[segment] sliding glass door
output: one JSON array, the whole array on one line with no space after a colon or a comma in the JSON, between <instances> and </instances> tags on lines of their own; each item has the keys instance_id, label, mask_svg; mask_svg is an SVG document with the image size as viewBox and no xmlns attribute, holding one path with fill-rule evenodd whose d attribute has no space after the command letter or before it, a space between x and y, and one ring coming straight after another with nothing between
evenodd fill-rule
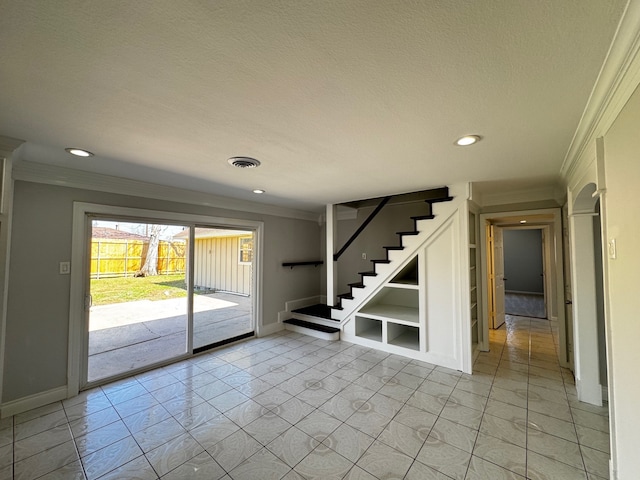
<instances>
[{"instance_id":1,"label":"sliding glass door","mask_svg":"<svg viewBox=\"0 0 640 480\"><path fill-rule=\"evenodd\" d=\"M86 388L169 363L255 334L257 229L246 227L258 222L242 222L238 224L216 223L176 222L177 214L168 213L166 217L143 217L87 212L83 218L86 229L84 240L84 327L83 365L80 369L80 387ZM126 212L139 210L103 206L105 210L113 209ZM186 215L187 220L202 217Z\"/></svg>"},{"instance_id":2,"label":"sliding glass door","mask_svg":"<svg viewBox=\"0 0 640 480\"><path fill-rule=\"evenodd\" d=\"M99 219L91 219L91 236L88 307L88 349L87 382L95 382L107 378L115 377L175 358L186 354L188 350L188 300L186 274L186 241L177 235L182 232L189 232L189 227L154 223Z\"/></svg>"},{"instance_id":3,"label":"sliding glass door","mask_svg":"<svg viewBox=\"0 0 640 480\"><path fill-rule=\"evenodd\" d=\"M193 343L194 353L252 334L253 330L252 313L252 306L254 235L252 231L200 226L195 228L193 254L194 261L189 265L193 265Z\"/></svg>"}]
</instances>

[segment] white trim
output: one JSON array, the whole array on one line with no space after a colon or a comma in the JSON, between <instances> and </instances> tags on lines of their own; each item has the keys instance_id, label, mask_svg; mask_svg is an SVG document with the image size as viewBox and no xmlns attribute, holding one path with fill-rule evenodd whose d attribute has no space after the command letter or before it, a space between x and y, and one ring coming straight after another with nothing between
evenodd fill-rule
<instances>
[{"instance_id":1,"label":"white trim","mask_svg":"<svg viewBox=\"0 0 640 480\"><path fill-rule=\"evenodd\" d=\"M21 161L16 163L12 177L17 180L98 191L140 197L239 211L312 221L318 221L319 213L263 204L234 198L215 195L209 193L183 189L100 174L62 167L37 163L28 161Z\"/></svg>"},{"instance_id":2,"label":"white trim","mask_svg":"<svg viewBox=\"0 0 640 480\"><path fill-rule=\"evenodd\" d=\"M264 222L258 221L173 212L142 209L80 202L74 202L73 211L69 322L68 368L66 391L68 398L78 394L82 381L82 362L86 362L84 331L85 333L84 293L86 288L84 284L87 258L87 225L86 218L88 214L137 218L145 220L153 220L174 222L192 227L206 225L241 227L254 231L255 247L252 297L256 335L263 336L269 329L262 325L263 319L262 300L263 240Z\"/></svg>"},{"instance_id":3,"label":"white trim","mask_svg":"<svg viewBox=\"0 0 640 480\"><path fill-rule=\"evenodd\" d=\"M291 312L297 309L322 303L326 304L326 296L317 295L316 296L308 297L300 299L292 300L285 302L285 310L278 312L278 324L288 319L292 318Z\"/></svg>"},{"instance_id":4,"label":"white trim","mask_svg":"<svg viewBox=\"0 0 640 480\"><path fill-rule=\"evenodd\" d=\"M327 204L325 214L325 260L326 282L326 296L328 301L327 305L334 306L338 304L337 297L337 281L338 277L337 262L333 259L336 252L337 234L337 217L336 219L337 206L332 204Z\"/></svg>"},{"instance_id":5,"label":"white trim","mask_svg":"<svg viewBox=\"0 0 640 480\"><path fill-rule=\"evenodd\" d=\"M603 136L609 129L640 82L640 2L634 1L629 1L592 91L560 170L561 176L565 178L571 178L580 164L580 159L592 149L587 148L598 137Z\"/></svg>"},{"instance_id":6,"label":"white trim","mask_svg":"<svg viewBox=\"0 0 640 480\"><path fill-rule=\"evenodd\" d=\"M284 330L284 326L281 322L277 322L260 327L256 333L256 337L264 337L278 332Z\"/></svg>"},{"instance_id":7,"label":"white trim","mask_svg":"<svg viewBox=\"0 0 640 480\"><path fill-rule=\"evenodd\" d=\"M521 189L513 191L504 191L503 189L499 191L476 193L476 197L475 201L484 207L491 206L514 204L536 202L552 200L558 202L558 206L563 199L565 192L561 185L554 185L544 187L528 189Z\"/></svg>"},{"instance_id":8,"label":"white trim","mask_svg":"<svg viewBox=\"0 0 640 480\"><path fill-rule=\"evenodd\" d=\"M13 163L12 157L13 151L21 145L22 141L0 135L0 158L2 162L2 177L0 181L0 296L0 403L3 397L3 379L5 360L5 348L7 313L10 255L13 208L13 192L14 184L11 171Z\"/></svg>"},{"instance_id":9,"label":"white trim","mask_svg":"<svg viewBox=\"0 0 640 480\"><path fill-rule=\"evenodd\" d=\"M21 413L25 412L32 409L41 407L67 398L67 386L62 386L43 392L38 393L2 404L0 408L0 418L4 418Z\"/></svg>"},{"instance_id":10,"label":"white trim","mask_svg":"<svg viewBox=\"0 0 640 480\"><path fill-rule=\"evenodd\" d=\"M340 339L340 332L331 333L323 332L300 326L291 324L284 324L284 329L290 331L313 337L329 341L335 341Z\"/></svg>"}]
</instances>

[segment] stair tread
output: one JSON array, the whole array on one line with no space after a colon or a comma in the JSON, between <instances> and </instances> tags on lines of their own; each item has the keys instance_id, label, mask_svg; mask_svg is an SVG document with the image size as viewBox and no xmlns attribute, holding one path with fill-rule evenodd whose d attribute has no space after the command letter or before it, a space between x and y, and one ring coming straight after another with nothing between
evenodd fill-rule
<instances>
[{"instance_id":1,"label":"stair tread","mask_svg":"<svg viewBox=\"0 0 640 480\"><path fill-rule=\"evenodd\" d=\"M297 319L289 319L282 322L289 324L311 329L314 330L326 333L336 333L341 332L339 328L316 324L308 321Z\"/></svg>"},{"instance_id":2,"label":"stair tread","mask_svg":"<svg viewBox=\"0 0 640 480\"><path fill-rule=\"evenodd\" d=\"M447 197L432 199L425 200L425 202L430 203L437 203L451 201L455 198L454 197L448 196Z\"/></svg>"},{"instance_id":3,"label":"stair tread","mask_svg":"<svg viewBox=\"0 0 640 480\"><path fill-rule=\"evenodd\" d=\"M317 317L325 319L334 320L331 315L331 307L325 304L317 304L309 306L293 310L292 309L292 313L296 313L306 315Z\"/></svg>"},{"instance_id":4,"label":"stair tread","mask_svg":"<svg viewBox=\"0 0 640 480\"><path fill-rule=\"evenodd\" d=\"M356 282L352 283L349 283L348 286L354 288L363 288L365 287L364 283L360 282Z\"/></svg>"},{"instance_id":5,"label":"stair tread","mask_svg":"<svg viewBox=\"0 0 640 480\"><path fill-rule=\"evenodd\" d=\"M377 276L377 273L374 271L366 271L364 272L358 272L359 275L364 276Z\"/></svg>"},{"instance_id":6,"label":"stair tread","mask_svg":"<svg viewBox=\"0 0 640 480\"><path fill-rule=\"evenodd\" d=\"M416 230L412 231L406 231L396 232L396 234L401 236L404 235L408 236L411 235L418 235L420 232Z\"/></svg>"},{"instance_id":7,"label":"stair tread","mask_svg":"<svg viewBox=\"0 0 640 480\"><path fill-rule=\"evenodd\" d=\"M382 248L389 250L402 250L406 247L402 246L385 246Z\"/></svg>"},{"instance_id":8,"label":"stair tread","mask_svg":"<svg viewBox=\"0 0 640 480\"><path fill-rule=\"evenodd\" d=\"M338 294L337 297L343 299L352 299L354 298L352 294L350 293L345 293L341 294Z\"/></svg>"},{"instance_id":9,"label":"stair tread","mask_svg":"<svg viewBox=\"0 0 640 480\"><path fill-rule=\"evenodd\" d=\"M384 263L386 264L391 263L391 260L385 259L375 259L370 261L375 264L376 263Z\"/></svg>"},{"instance_id":10,"label":"stair tread","mask_svg":"<svg viewBox=\"0 0 640 480\"><path fill-rule=\"evenodd\" d=\"M434 219L435 217L435 215L431 214L430 215L426 215L414 216L410 217L411 219L416 220L427 220Z\"/></svg>"}]
</instances>

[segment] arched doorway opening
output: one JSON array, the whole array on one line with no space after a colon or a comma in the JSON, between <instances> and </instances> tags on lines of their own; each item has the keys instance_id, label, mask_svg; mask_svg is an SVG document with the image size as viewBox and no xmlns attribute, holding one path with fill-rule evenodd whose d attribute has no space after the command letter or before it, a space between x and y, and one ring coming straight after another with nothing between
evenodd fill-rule
<instances>
[{"instance_id":1,"label":"arched doorway opening","mask_svg":"<svg viewBox=\"0 0 640 480\"><path fill-rule=\"evenodd\" d=\"M572 321L574 333L574 370L578 400L601 406L606 395L606 343L605 338L602 245L602 231L599 196L597 192L597 186L593 183L587 183L574 198L569 218L571 245Z\"/></svg>"}]
</instances>

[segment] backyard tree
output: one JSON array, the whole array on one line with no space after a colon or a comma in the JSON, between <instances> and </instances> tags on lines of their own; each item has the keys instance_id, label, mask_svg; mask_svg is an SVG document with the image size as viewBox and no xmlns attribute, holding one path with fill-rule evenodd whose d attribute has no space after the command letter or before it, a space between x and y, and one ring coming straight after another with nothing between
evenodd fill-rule
<instances>
[{"instance_id":1,"label":"backyard tree","mask_svg":"<svg viewBox=\"0 0 640 480\"><path fill-rule=\"evenodd\" d=\"M158 261L158 250L160 235L162 227L161 225L151 224L153 225L149 225L149 232L148 230L149 242L146 258L144 264L140 270L140 274L143 276L154 276L158 275L157 267Z\"/></svg>"}]
</instances>

